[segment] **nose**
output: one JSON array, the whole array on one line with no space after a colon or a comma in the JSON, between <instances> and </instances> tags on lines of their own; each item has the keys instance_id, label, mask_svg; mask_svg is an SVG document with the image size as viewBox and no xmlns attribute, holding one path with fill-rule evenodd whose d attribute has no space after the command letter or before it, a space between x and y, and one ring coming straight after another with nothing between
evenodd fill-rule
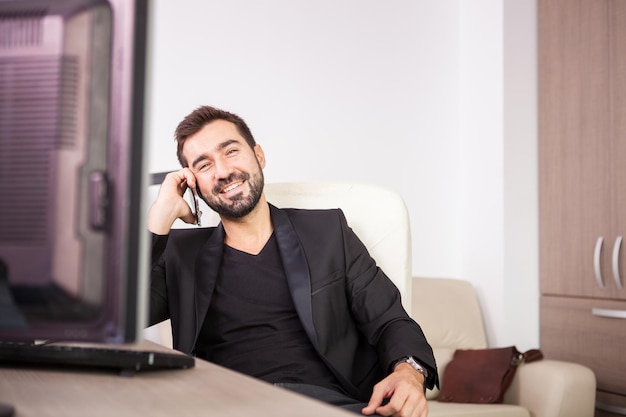
<instances>
[{"instance_id":1,"label":"nose","mask_svg":"<svg viewBox=\"0 0 626 417\"><path fill-rule=\"evenodd\" d=\"M215 179L219 180L222 179L228 178L232 172L232 169L226 160L220 158L214 161L214 171Z\"/></svg>"}]
</instances>

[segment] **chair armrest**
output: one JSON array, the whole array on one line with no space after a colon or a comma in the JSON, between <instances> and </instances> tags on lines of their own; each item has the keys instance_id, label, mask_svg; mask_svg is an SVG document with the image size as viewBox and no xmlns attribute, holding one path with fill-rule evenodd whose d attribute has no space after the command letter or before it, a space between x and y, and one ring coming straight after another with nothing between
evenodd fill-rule
<instances>
[{"instance_id":1,"label":"chair armrest","mask_svg":"<svg viewBox=\"0 0 626 417\"><path fill-rule=\"evenodd\" d=\"M533 417L586 417L594 415L596 382L594 373L587 367L574 363L551 360L543 360L521 365L518 369L514 379L504 398L504 403L520 405L531 411Z\"/></svg>"}]
</instances>

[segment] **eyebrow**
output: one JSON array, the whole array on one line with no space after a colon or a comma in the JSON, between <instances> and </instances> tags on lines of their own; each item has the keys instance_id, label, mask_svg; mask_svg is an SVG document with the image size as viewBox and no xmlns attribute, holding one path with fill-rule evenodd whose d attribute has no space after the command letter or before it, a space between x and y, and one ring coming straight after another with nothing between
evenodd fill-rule
<instances>
[{"instance_id":1,"label":"eyebrow","mask_svg":"<svg viewBox=\"0 0 626 417\"><path fill-rule=\"evenodd\" d=\"M239 143L241 142L235 139L230 139L225 141L218 144L215 148L216 151L222 150L230 145L234 143ZM196 165L209 156L205 153L203 153L200 155L192 162L191 167L195 169Z\"/></svg>"}]
</instances>

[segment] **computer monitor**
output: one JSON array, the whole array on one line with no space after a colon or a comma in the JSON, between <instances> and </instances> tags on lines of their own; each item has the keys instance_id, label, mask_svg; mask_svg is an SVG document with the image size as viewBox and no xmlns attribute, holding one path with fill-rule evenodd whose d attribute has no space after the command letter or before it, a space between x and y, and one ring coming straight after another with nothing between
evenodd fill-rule
<instances>
[{"instance_id":1,"label":"computer monitor","mask_svg":"<svg viewBox=\"0 0 626 417\"><path fill-rule=\"evenodd\" d=\"M142 203L148 180L144 170L143 106L147 27L147 0L0 0L0 341L60 340L117 343L136 341L141 335L145 324L147 296L147 242Z\"/></svg>"}]
</instances>

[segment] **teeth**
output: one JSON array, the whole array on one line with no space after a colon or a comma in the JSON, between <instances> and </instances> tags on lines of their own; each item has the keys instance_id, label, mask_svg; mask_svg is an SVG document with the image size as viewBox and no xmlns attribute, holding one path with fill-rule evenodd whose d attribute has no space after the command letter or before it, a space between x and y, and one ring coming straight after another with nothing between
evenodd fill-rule
<instances>
[{"instance_id":1,"label":"teeth","mask_svg":"<svg viewBox=\"0 0 626 417\"><path fill-rule=\"evenodd\" d=\"M236 188L242 184L242 182L240 182L232 184L222 190L224 191L222 192L226 193Z\"/></svg>"}]
</instances>

